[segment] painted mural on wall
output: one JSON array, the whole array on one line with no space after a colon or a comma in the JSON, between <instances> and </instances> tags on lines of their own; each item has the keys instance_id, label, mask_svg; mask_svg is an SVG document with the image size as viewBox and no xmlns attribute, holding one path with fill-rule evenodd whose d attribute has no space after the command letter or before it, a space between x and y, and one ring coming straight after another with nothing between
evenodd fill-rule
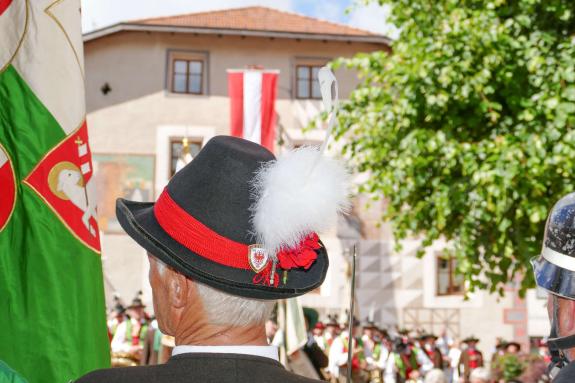
<instances>
[{"instance_id":1,"label":"painted mural on wall","mask_svg":"<svg viewBox=\"0 0 575 383\"><path fill-rule=\"evenodd\" d=\"M115 154L93 154L98 196L98 224L100 229L106 233L124 233L115 216L115 203L117 198L121 197L129 200L143 202L152 202L154 198L154 175L155 157L151 155Z\"/></svg>"}]
</instances>

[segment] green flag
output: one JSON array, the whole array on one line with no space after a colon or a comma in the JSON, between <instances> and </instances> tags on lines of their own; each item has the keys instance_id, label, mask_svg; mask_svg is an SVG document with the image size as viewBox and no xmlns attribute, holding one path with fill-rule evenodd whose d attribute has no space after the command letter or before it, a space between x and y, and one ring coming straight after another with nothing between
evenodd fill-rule
<instances>
[{"instance_id":1,"label":"green flag","mask_svg":"<svg viewBox=\"0 0 575 383\"><path fill-rule=\"evenodd\" d=\"M94 369L110 366L109 345L106 327L99 234L95 217L96 211L90 147L85 119L83 59L79 0L0 0L0 359L29 382L66 383Z\"/></svg>"}]
</instances>

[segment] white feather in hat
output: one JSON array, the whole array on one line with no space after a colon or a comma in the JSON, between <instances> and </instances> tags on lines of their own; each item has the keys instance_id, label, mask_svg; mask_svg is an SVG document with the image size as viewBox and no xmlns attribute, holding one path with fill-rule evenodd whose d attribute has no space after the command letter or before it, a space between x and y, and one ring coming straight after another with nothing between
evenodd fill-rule
<instances>
[{"instance_id":1,"label":"white feather in hat","mask_svg":"<svg viewBox=\"0 0 575 383\"><path fill-rule=\"evenodd\" d=\"M307 236L314 232L319 233L328 229L336 223L338 213L346 212L349 207L348 197L350 176L345 166L338 160L324 156L323 152L333 126L337 109L336 103L330 121L326 139L321 149L313 146L300 148L285 152L274 161L263 166L252 182L255 203L252 207L252 219L256 238L270 253L274 259L278 251L297 247ZM337 84L332 72L327 68L322 68L319 75L323 99L327 110L332 109L331 90L334 81L336 93L335 98L337 102ZM331 97L327 98L328 91Z\"/></svg>"}]
</instances>

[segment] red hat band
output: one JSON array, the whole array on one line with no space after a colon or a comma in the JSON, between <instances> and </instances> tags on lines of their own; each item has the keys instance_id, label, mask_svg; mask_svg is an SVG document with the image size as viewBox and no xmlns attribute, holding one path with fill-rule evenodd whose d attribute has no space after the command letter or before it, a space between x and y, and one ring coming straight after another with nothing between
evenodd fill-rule
<instances>
[{"instance_id":1,"label":"red hat band","mask_svg":"<svg viewBox=\"0 0 575 383\"><path fill-rule=\"evenodd\" d=\"M154 206L154 214L159 224L166 233L179 243L195 253L214 262L233 268L250 270L250 267L247 256L249 250L249 246L232 240L220 235L201 223L179 206L171 197L165 188Z\"/></svg>"}]
</instances>

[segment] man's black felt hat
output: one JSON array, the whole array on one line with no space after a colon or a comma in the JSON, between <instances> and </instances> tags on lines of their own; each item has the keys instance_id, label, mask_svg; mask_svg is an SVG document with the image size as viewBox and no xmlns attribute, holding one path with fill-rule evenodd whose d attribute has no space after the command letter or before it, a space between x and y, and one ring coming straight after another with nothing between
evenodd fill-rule
<instances>
[{"instance_id":1,"label":"man's black felt hat","mask_svg":"<svg viewBox=\"0 0 575 383\"><path fill-rule=\"evenodd\" d=\"M239 138L224 136L217 136L209 141L192 161L172 177L163 193L155 203L145 203L125 200L121 198L117 200L117 215L120 224L130 236L153 256L180 273L192 279L233 295L259 299L280 299L298 296L318 288L325 278L328 267L328 256L322 243L316 251L317 257L309 269L293 268L286 271L277 268L273 284L265 273L246 266L249 255L248 246L256 245L252 217L254 198L252 180L262 166L275 160L274 155L262 146Z\"/></svg>"},{"instance_id":2,"label":"man's black felt hat","mask_svg":"<svg viewBox=\"0 0 575 383\"><path fill-rule=\"evenodd\" d=\"M420 341L424 341L428 339L433 339L434 341L438 339L438 337L433 334L429 333L424 333L420 335L419 338Z\"/></svg>"},{"instance_id":3,"label":"man's black felt hat","mask_svg":"<svg viewBox=\"0 0 575 383\"><path fill-rule=\"evenodd\" d=\"M143 304L143 301L139 298L137 297L133 299L131 303L127 308L130 309L139 308L143 308L147 307Z\"/></svg>"},{"instance_id":4,"label":"man's black felt hat","mask_svg":"<svg viewBox=\"0 0 575 383\"><path fill-rule=\"evenodd\" d=\"M378 327L376 323L368 318L365 321L365 322L362 327L364 328L362 329L377 329Z\"/></svg>"},{"instance_id":5,"label":"man's black felt hat","mask_svg":"<svg viewBox=\"0 0 575 383\"><path fill-rule=\"evenodd\" d=\"M481 340L480 339L474 336L470 336L464 339L463 338L463 343L470 343L474 342L477 343Z\"/></svg>"}]
</instances>

